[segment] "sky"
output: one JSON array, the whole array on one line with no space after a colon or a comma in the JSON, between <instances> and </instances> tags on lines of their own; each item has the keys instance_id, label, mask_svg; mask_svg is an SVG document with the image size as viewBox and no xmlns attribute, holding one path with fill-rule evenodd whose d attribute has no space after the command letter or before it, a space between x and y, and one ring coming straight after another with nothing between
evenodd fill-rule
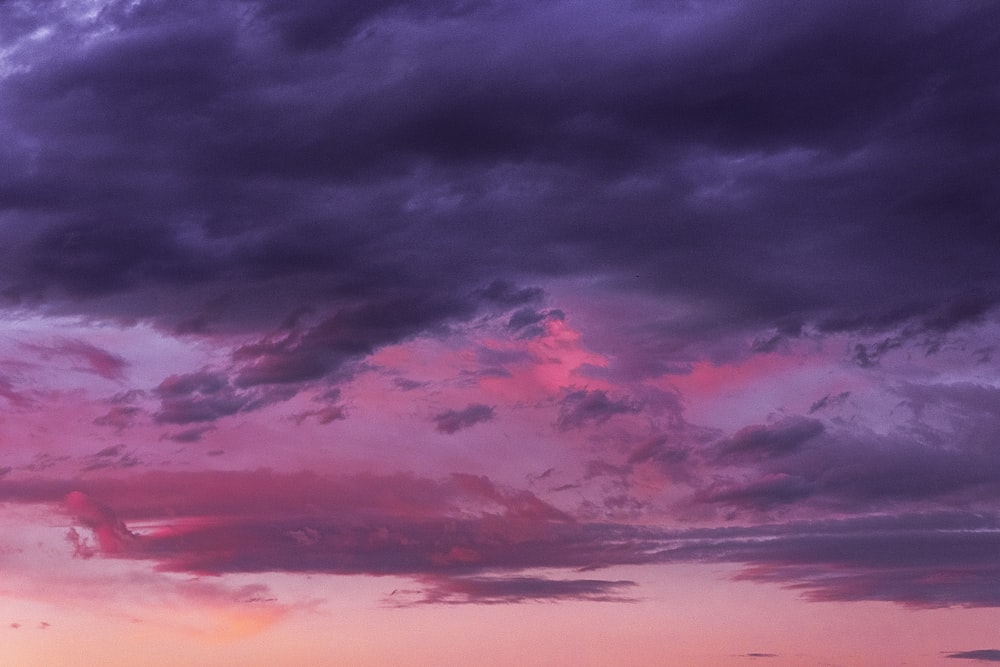
<instances>
[{"instance_id":1,"label":"sky","mask_svg":"<svg viewBox=\"0 0 1000 667\"><path fill-rule=\"evenodd\" d=\"M973 665L1000 662L1000 220L1000 12L992 1L590 0L0 0L0 662L6 665L390 667L535 665L576 667Z\"/></svg>"}]
</instances>

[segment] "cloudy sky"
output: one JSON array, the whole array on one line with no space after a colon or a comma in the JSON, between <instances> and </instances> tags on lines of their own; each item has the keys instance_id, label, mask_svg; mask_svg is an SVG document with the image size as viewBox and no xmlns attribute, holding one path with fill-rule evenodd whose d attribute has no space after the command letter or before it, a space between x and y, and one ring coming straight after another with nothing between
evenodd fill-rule
<instances>
[{"instance_id":1,"label":"cloudy sky","mask_svg":"<svg viewBox=\"0 0 1000 667\"><path fill-rule=\"evenodd\" d=\"M0 0L0 663L22 665L386 666L949 665L1000 662L1000 220L1000 13L993 2L724 0Z\"/></svg>"}]
</instances>

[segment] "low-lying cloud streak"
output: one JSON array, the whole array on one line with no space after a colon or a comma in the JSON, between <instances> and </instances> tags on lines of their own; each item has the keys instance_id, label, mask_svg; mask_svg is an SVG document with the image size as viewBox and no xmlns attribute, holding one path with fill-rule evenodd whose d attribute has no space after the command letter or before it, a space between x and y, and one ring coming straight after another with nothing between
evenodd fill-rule
<instances>
[{"instance_id":1,"label":"low-lying cloud streak","mask_svg":"<svg viewBox=\"0 0 1000 667\"><path fill-rule=\"evenodd\" d=\"M1000 545L1000 520L994 515L966 512L917 513L842 519L819 519L737 527L668 529L576 520L528 492L501 488L486 478L457 475L441 481L405 476L328 478L306 473L287 475L261 471L249 473L145 473L125 482L111 478L77 482L5 483L4 502L52 502L64 492L65 511L94 537L94 549L108 557L149 560L160 570L202 574L288 572L409 576L430 586L421 602L515 602L541 598L626 599L618 590L632 582L555 578L517 573L541 569L596 572L613 566L691 562L741 564L740 579L781 584L802 591L811 600L886 600L913 606L1000 606L1000 576L994 557ZM86 540L73 528L69 533L80 554L88 548Z\"/></svg>"}]
</instances>

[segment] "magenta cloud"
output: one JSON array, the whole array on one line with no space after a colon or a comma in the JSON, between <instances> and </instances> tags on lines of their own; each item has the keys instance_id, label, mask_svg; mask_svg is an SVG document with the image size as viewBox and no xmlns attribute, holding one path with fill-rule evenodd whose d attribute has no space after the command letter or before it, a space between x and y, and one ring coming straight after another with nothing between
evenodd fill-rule
<instances>
[{"instance_id":1,"label":"magenta cloud","mask_svg":"<svg viewBox=\"0 0 1000 667\"><path fill-rule=\"evenodd\" d=\"M1000 605L996 551L1000 546L1000 524L996 517L967 512L925 513L780 522L757 526L666 529L620 523L577 520L527 492L503 487L482 476L457 475L437 481L406 475L329 477L309 473L281 474L263 471L239 473L145 473L128 481L110 478L75 482L5 483L4 501L46 502L63 493L71 521L92 535L93 545L73 527L67 537L78 555L151 561L157 569L201 575L248 572L287 572L408 576L421 583L420 594L395 603L518 602L539 599L622 600L632 598L627 581L531 574L536 569L597 572L612 566L696 562L740 564L739 579L784 585L800 591L810 600L887 600L915 607ZM71 484L85 490L63 492Z\"/></svg>"}]
</instances>

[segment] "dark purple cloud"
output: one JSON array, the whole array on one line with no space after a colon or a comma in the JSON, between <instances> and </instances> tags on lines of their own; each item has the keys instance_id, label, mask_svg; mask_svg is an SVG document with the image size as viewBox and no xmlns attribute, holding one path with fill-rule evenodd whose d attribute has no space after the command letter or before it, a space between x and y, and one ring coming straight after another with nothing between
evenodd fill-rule
<instances>
[{"instance_id":1,"label":"dark purple cloud","mask_svg":"<svg viewBox=\"0 0 1000 667\"><path fill-rule=\"evenodd\" d=\"M720 459L728 460L743 459L754 460L784 455L793 451L825 430L821 421L804 418L789 418L778 423L765 426L751 426L743 428L730 438L724 440L717 444Z\"/></svg>"},{"instance_id":2,"label":"dark purple cloud","mask_svg":"<svg viewBox=\"0 0 1000 667\"><path fill-rule=\"evenodd\" d=\"M135 420L143 414L143 409L134 406L114 405L107 413L96 418L92 421L95 425L112 427L120 431L133 424Z\"/></svg>"},{"instance_id":3,"label":"dark purple cloud","mask_svg":"<svg viewBox=\"0 0 1000 667\"><path fill-rule=\"evenodd\" d=\"M986 662L1000 662L1000 650L994 649L982 649L978 650L962 651L948 654L945 657L949 658L974 660Z\"/></svg>"},{"instance_id":4,"label":"dark purple cloud","mask_svg":"<svg viewBox=\"0 0 1000 667\"><path fill-rule=\"evenodd\" d=\"M581 428L588 423L601 424L616 415L638 412L641 408L639 405L625 400L616 400L609 398L605 390L590 390L582 389L568 392L562 399L557 426L561 429Z\"/></svg>"},{"instance_id":5,"label":"dark purple cloud","mask_svg":"<svg viewBox=\"0 0 1000 667\"><path fill-rule=\"evenodd\" d=\"M249 401L249 396L237 394L228 384L227 380L219 374L201 372L181 376L173 375L165 379L155 391L161 400L161 409L154 415L157 421L165 423L185 424L203 421L210 421L236 413L243 409Z\"/></svg>"},{"instance_id":6,"label":"dark purple cloud","mask_svg":"<svg viewBox=\"0 0 1000 667\"><path fill-rule=\"evenodd\" d=\"M294 326L276 336L240 347L234 353L234 359L240 366L235 379L237 387L250 387L258 385L291 384L320 379L352 360L361 358L383 345L400 342L424 330L435 327L450 319L464 319L475 310L470 301L426 298L419 294L401 295L395 298L381 298L358 307L340 309L333 316L310 327Z\"/></svg>"},{"instance_id":7,"label":"dark purple cloud","mask_svg":"<svg viewBox=\"0 0 1000 667\"><path fill-rule=\"evenodd\" d=\"M387 601L396 606L410 606L418 604L506 604L533 601L553 601L566 600L616 602L634 602L634 598L627 597L622 590L636 586L635 582L624 580L611 581L590 579L550 579L538 577L509 576L505 577L466 577L422 579L426 587L418 591L394 591ZM418 597L411 599L415 593Z\"/></svg>"},{"instance_id":8,"label":"dark purple cloud","mask_svg":"<svg viewBox=\"0 0 1000 667\"><path fill-rule=\"evenodd\" d=\"M746 482L714 484L705 490L696 495L696 501L719 504L725 506L764 512L783 506L788 506L813 496L816 492L814 485L808 480L792 475L780 473L776 474L766 474Z\"/></svg>"},{"instance_id":9,"label":"dark purple cloud","mask_svg":"<svg viewBox=\"0 0 1000 667\"><path fill-rule=\"evenodd\" d=\"M471 404L460 410L450 410L437 414L433 419L436 423L436 430L448 434L453 434L462 429L468 428L479 423L491 420L495 417L495 411L493 407L482 404Z\"/></svg>"},{"instance_id":10,"label":"dark purple cloud","mask_svg":"<svg viewBox=\"0 0 1000 667\"><path fill-rule=\"evenodd\" d=\"M397 377L393 379L393 385L404 391L413 391L427 385L427 383L406 378Z\"/></svg>"},{"instance_id":11,"label":"dark purple cloud","mask_svg":"<svg viewBox=\"0 0 1000 667\"><path fill-rule=\"evenodd\" d=\"M5 101L0 205L7 214L0 286L10 306L147 319L188 332L276 325L301 305L335 320L360 316L350 340L319 330L266 350L239 377L245 385L319 377L351 355L434 328L483 306L518 308L539 300L540 288L516 286L520 278L603 275L621 289L682 296L705 307L696 329L704 338L743 330L789 337L809 323L827 332L906 328L941 333L982 317L995 306L1000 278L990 249L998 245L995 138L1000 136L993 90L995 17L988 2L946 9L930 1L798 6L792 22L782 2L701 6L597 2L584 15L566 3L374 2L353 9L316 2L147 2L114 4L90 19L55 6L35 12L9 2L0 9L10 65L0 84ZM413 298L431 312L381 320ZM410 63L404 71L386 66L389 55ZM866 342L860 361L878 358ZM386 305L381 294L408 292ZM525 324L527 310L509 321Z\"/></svg>"},{"instance_id":12,"label":"dark purple cloud","mask_svg":"<svg viewBox=\"0 0 1000 667\"><path fill-rule=\"evenodd\" d=\"M232 386L224 373L205 370L193 373L167 376L154 391L160 401L160 410L153 415L157 422L171 424L187 424L199 422L209 422L238 413L251 411L292 397L298 391L293 388L241 388Z\"/></svg>"},{"instance_id":13,"label":"dark purple cloud","mask_svg":"<svg viewBox=\"0 0 1000 667\"><path fill-rule=\"evenodd\" d=\"M486 301L502 306L509 307L520 306L532 302L540 300L544 293L538 288L520 288L505 280L498 279L493 281L487 286L476 291L476 295Z\"/></svg>"},{"instance_id":14,"label":"dark purple cloud","mask_svg":"<svg viewBox=\"0 0 1000 667\"><path fill-rule=\"evenodd\" d=\"M844 510L887 508L899 502L974 502L994 497L992 487L1000 477L1000 467L994 457L982 454L911 446L907 440L875 437L848 437L841 439L817 439L813 448L779 461L762 463L750 477L715 482L698 493L699 500L732 507L760 510L788 507L807 501L816 507L830 502Z\"/></svg>"},{"instance_id":15,"label":"dark purple cloud","mask_svg":"<svg viewBox=\"0 0 1000 667\"><path fill-rule=\"evenodd\" d=\"M122 468L131 468L140 465L140 459L134 451L129 451L126 445L122 444L107 447L88 457L83 469L85 471L90 471L103 469Z\"/></svg>"},{"instance_id":16,"label":"dark purple cloud","mask_svg":"<svg viewBox=\"0 0 1000 667\"><path fill-rule=\"evenodd\" d=\"M170 440L181 443L191 443L200 441L203 435L208 431L212 430L213 426L202 426L193 428L185 429L167 436ZM207 453L211 455L213 453L209 452Z\"/></svg>"},{"instance_id":17,"label":"dark purple cloud","mask_svg":"<svg viewBox=\"0 0 1000 667\"><path fill-rule=\"evenodd\" d=\"M536 338L545 334L543 324L547 319L558 320L564 320L565 314L559 309L543 310L537 310L530 308L523 308L514 312L510 317L506 327L520 339Z\"/></svg>"},{"instance_id":18,"label":"dark purple cloud","mask_svg":"<svg viewBox=\"0 0 1000 667\"><path fill-rule=\"evenodd\" d=\"M312 417L320 424L327 424L347 418L347 411L342 405L329 405L315 410L309 410L298 414L292 417L297 423L301 423L306 419Z\"/></svg>"},{"instance_id":19,"label":"dark purple cloud","mask_svg":"<svg viewBox=\"0 0 1000 667\"><path fill-rule=\"evenodd\" d=\"M884 434L835 420L826 424L810 417L788 417L772 424L748 426L706 448L681 448L687 471L702 479L694 484L693 501L740 512L836 511L851 512L890 511L902 504L927 509L936 506L988 508L995 499L1000 477L1000 464L993 449L994 434L1000 426L1000 391L989 385L954 383L898 386L893 393L902 399L899 405L911 411L914 417ZM665 464L663 444L654 440L632 453L631 463L655 460Z\"/></svg>"},{"instance_id":20,"label":"dark purple cloud","mask_svg":"<svg viewBox=\"0 0 1000 667\"><path fill-rule=\"evenodd\" d=\"M524 308L513 313L508 322L508 328L514 331L537 324L543 320L545 316L544 313L528 308Z\"/></svg>"},{"instance_id":21,"label":"dark purple cloud","mask_svg":"<svg viewBox=\"0 0 1000 667\"><path fill-rule=\"evenodd\" d=\"M841 405L847 400L850 395L850 392L846 391L833 395L827 394L813 403L810 407L808 413L812 414L818 411Z\"/></svg>"}]
</instances>

